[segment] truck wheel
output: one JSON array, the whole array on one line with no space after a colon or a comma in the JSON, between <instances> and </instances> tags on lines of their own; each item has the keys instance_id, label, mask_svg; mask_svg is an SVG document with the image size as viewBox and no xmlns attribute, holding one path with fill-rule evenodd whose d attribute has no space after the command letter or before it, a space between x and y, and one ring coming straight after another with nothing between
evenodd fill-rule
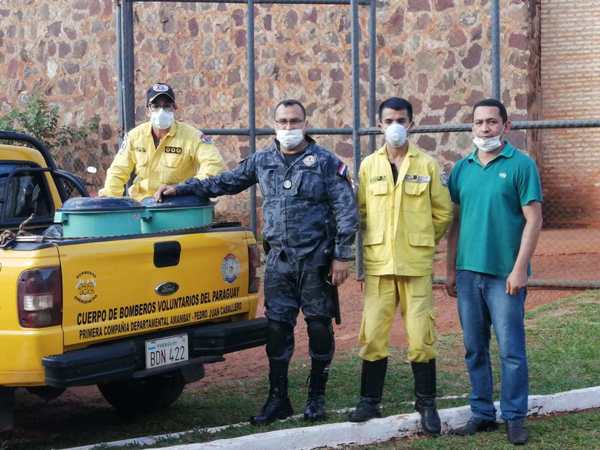
<instances>
[{"instance_id":1,"label":"truck wheel","mask_svg":"<svg viewBox=\"0 0 600 450\"><path fill-rule=\"evenodd\" d=\"M98 387L103 396L120 414L128 416L136 415L142 413L165 409L178 399L182 392L186 382L180 372L174 372L141 379L120 381L98 384Z\"/></svg>"},{"instance_id":2,"label":"truck wheel","mask_svg":"<svg viewBox=\"0 0 600 450\"><path fill-rule=\"evenodd\" d=\"M14 426L14 412L15 400L14 393L15 389L6 387L0 386L0 448L4 448L2 445L2 440L7 439Z\"/></svg>"},{"instance_id":3,"label":"truck wheel","mask_svg":"<svg viewBox=\"0 0 600 450\"><path fill-rule=\"evenodd\" d=\"M26 387L27 391L47 401L53 400L59 397L65 390L65 388L56 388L48 386L35 386L31 387Z\"/></svg>"}]
</instances>

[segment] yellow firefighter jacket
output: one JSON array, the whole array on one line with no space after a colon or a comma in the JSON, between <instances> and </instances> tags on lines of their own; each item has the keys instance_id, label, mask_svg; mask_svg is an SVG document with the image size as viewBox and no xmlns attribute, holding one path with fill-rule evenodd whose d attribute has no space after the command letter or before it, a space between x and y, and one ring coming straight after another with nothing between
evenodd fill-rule
<instances>
[{"instance_id":1,"label":"yellow firefighter jacket","mask_svg":"<svg viewBox=\"0 0 600 450\"><path fill-rule=\"evenodd\" d=\"M431 274L435 245L443 236L452 219L452 205L445 179L436 160L411 144L399 170L397 181L394 185L391 165L384 146L363 160L359 173L358 207L360 212L365 274L374 275L422 276Z\"/></svg>"},{"instance_id":2,"label":"yellow firefighter jacket","mask_svg":"<svg viewBox=\"0 0 600 450\"><path fill-rule=\"evenodd\" d=\"M194 177L201 179L221 173L225 168L223 159L208 137L201 138L197 129L184 123L175 121L168 134L160 141L159 146L155 147L152 135L150 122L143 123L130 131L126 136L119 151L107 172L104 188L99 191L99 196L122 196L126 184L131 174L135 170L136 176L129 190L129 195L137 201L153 195L160 184L176 184L184 181L189 178Z\"/></svg>"}]
</instances>

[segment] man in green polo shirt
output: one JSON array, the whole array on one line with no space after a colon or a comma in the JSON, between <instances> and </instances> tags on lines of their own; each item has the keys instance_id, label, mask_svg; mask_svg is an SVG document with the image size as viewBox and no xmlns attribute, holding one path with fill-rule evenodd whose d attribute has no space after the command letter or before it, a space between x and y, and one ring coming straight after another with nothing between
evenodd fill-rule
<instances>
[{"instance_id":1,"label":"man in green polo shirt","mask_svg":"<svg viewBox=\"0 0 600 450\"><path fill-rule=\"evenodd\" d=\"M487 99L477 103L473 108L473 151L454 166L449 179L449 190L455 206L455 219L448 236L448 262L447 291L452 296L458 296L458 310L464 337L465 359L472 387L470 401L472 416L464 427L455 430L455 434L468 435L497 428L495 408L493 402L493 382L489 350L490 328L493 323L500 353L502 382L500 400L501 416L507 424L507 437L512 444L525 444L529 437L524 425L528 403L528 375L524 323L524 306L530 260L538 240L542 222L541 208L542 194L538 171L533 160L503 138L511 127L505 106L497 100Z\"/></svg>"}]
</instances>

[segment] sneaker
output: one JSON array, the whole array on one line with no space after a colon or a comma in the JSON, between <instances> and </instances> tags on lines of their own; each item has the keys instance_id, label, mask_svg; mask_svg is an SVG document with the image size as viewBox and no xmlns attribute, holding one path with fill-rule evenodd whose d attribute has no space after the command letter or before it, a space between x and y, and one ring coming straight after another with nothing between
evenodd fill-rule
<instances>
[{"instance_id":1,"label":"sneaker","mask_svg":"<svg viewBox=\"0 0 600 450\"><path fill-rule=\"evenodd\" d=\"M524 445L528 440L529 434L527 429L525 428L523 419L519 419L517 420L507 421L507 435L508 441L515 445Z\"/></svg>"},{"instance_id":2,"label":"sneaker","mask_svg":"<svg viewBox=\"0 0 600 450\"><path fill-rule=\"evenodd\" d=\"M456 428L458 429L451 430L450 434L454 435L463 436L467 436L472 435L479 432L486 432L493 431L498 429L498 424L494 421L490 421L486 420L478 419L471 417L467 423L462 427Z\"/></svg>"}]
</instances>

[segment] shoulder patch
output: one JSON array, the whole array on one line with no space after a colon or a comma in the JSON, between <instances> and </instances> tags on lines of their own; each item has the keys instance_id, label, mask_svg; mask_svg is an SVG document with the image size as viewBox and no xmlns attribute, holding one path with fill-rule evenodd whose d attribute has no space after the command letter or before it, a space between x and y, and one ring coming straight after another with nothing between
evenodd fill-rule
<instances>
[{"instance_id":1,"label":"shoulder patch","mask_svg":"<svg viewBox=\"0 0 600 450\"><path fill-rule=\"evenodd\" d=\"M203 144L213 144L213 141L211 137L205 134L200 130L197 130L198 134L198 137Z\"/></svg>"},{"instance_id":2,"label":"shoulder patch","mask_svg":"<svg viewBox=\"0 0 600 450\"><path fill-rule=\"evenodd\" d=\"M337 173L338 175L343 177L349 179L349 171L348 166L343 163L344 162L339 162L338 165L337 169Z\"/></svg>"},{"instance_id":3,"label":"shoulder patch","mask_svg":"<svg viewBox=\"0 0 600 450\"><path fill-rule=\"evenodd\" d=\"M354 191L356 188L356 186L352 177L348 166L342 162L340 161L338 164L338 166L336 171L337 175L345 179L346 179L351 186Z\"/></svg>"},{"instance_id":4,"label":"shoulder patch","mask_svg":"<svg viewBox=\"0 0 600 450\"><path fill-rule=\"evenodd\" d=\"M120 147L119 146L118 154L120 154L126 151L127 146L128 134L125 134L122 140Z\"/></svg>"},{"instance_id":5,"label":"shoulder patch","mask_svg":"<svg viewBox=\"0 0 600 450\"><path fill-rule=\"evenodd\" d=\"M440 180L442 185L444 186L448 186L449 176L447 171L443 168L442 168L440 172Z\"/></svg>"}]
</instances>

